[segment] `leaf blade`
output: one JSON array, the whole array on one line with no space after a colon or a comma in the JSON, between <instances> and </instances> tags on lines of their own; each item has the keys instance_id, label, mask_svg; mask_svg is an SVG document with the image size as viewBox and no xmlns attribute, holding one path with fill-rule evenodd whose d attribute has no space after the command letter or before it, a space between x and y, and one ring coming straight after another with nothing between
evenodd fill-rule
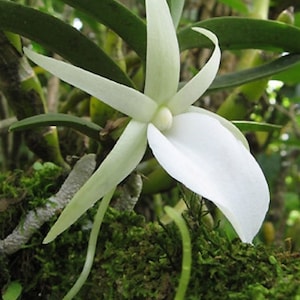
<instances>
[{"instance_id":1,"label":"leaf blade","mask_svg":"<svg viewBox=\"0 0 300 300\"><path fill-rule=\"evenodd\" d=\"M222 50L251 49L258 49L276 51L282 51L294 53L300 53L300 30L296 27L275 21L236 17L218 17L199 22L185 28L178 32L178 37L181 50L202 47L212 48L213 46L208 39L196 35L191 28L197 26L205 28L213 32L217 35Z\"/></svg>"},{"instance_id":2,"label":"leaf blade","mask_svg":"<svg viewBox=\"0 0 300 300\"><path fill-rule=\"evenodd\" d=\"M28 38L59 54L73 64L97 74L127 85L132 87L133 84L126 74L119 68L115 62L100 49L97 45L87 38L73 27L52 16L31 8L8 1L0 0L0 28L4 30L13 32L19 34Z\"/></svg>"},{"instance_id":3,"label":"leaf blade","mask_svg":"<svg viewBox=\"0 0 300 300\"><path fill-rule=\"evenodd\" d=\"M107 0L96 1L94 0L63 0L64 2L77 9L87 14L110 28L114 31L127 42L130 47L132 47L141 58L144 62L146 55L146 26L143 20L133 13L128 9L117 1Z\"/></svg>"},{"instance_id":4,"label":"leaf blade","mask_svg":"<svg viewBox=\"0 0 300 300\"><path fill-rule=\"evenodd\" d=\"M94 139L99 140L99 133L102 129L102 127L94 123L81 118L76 116L66 114L56 113L49 113L45 114L41 114L26 118L16 122L10 126L9 131L19 131L24 130L46 126L62 126L69 127L82 133Z\"/></svg>"},{"instance_id":5,"label":"leaf blade","mask_svg":"<svg viewBox=\"0 0 300 300\"><path fill-rule=\"evenodd\" d=\"M222 75L217 76L207 91L211 92L232 87L238 86L249 82L268 77L277 74L279 74L275 77L280 78L280 73L284 73L284 72L292 67L298 66L300 62L300 54L289 54L291 55L286 55L274 60L273 61L260 66L228 74Z\"/></svg>"}]
</instances>

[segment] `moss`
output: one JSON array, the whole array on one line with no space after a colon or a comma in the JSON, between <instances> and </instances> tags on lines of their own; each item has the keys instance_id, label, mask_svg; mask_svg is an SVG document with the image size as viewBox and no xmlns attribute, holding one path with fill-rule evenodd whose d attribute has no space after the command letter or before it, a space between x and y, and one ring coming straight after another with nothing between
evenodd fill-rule
<instances>
[{"instance_id":1,"label":"moss","mask_svg":"<svg viewBox=\"0 0 300 300\"><path fill-rule=\"evenodd\" d=\"M0 178L0 239L3 239L12 232L25 216L29 210L33 210L37 207L45 204L48 198L56 192L60 185L64 177L61 168L51 163L36 163L27 173L20 170L16 170L12 172L1 173ZM34 277L38 273L32 265L32 256L35 251L34 247L41 244L41 239L39 242L33 241L33 245L27 246L28 250L22 250L14 255L7 257L0 253L0 286L3 286L13 278L22 281L27 278L26 272L22 273L24 270L28 270L28 275ZM17 272L19 276L14 276Z\"/></svg>"},{"instance_id":2,"label":"moss","mask_svg":"<svg viewBox=\"0 0 300 300\"><path fill-rule=\"evenodd\" d=\"M36 162L28 172L17 170L13 172L8 172L0 174L0 211L1 215L0 222L0 239L2 239L8 235L17 225L24 216L29 210L33 210L37 207L42 206L46 203L50 196L56 193L63 180L63 171L61 168L50 162L42 163Z\"/></svg>"},{"instance_id":3,"label":"moss","mask_svg":"<svg viewBox=\"0 0 300 300\"><path fill-rule=\"evenodd\" d=\"M108 299L174 299L176 289L181 270L181 242L178 230L173 223L163 227L157 223L146 222L143 216L130 212L120 212L110 208L105 217L100 233L94 265L88 280L76 298L77 300ZM203 212L198 200L194 200L187 204L191 207L184 216L190 229L192 243L193 259L191 278L186 297L187 300L202 299L293 299L300 294L300 254L287 252L277 249L273 249L262 244L254 246L241 243L238 239L231 241L219 234L218 228L208 229L203 220ZM23 288L22 299L61 299L75 282L81 271L84 263L91 224L96 209L92 209L65 233L48 245L43 245L42 240L52 224L46 224L36 233L25 247L10 257L0 257L1 276L0 281L5 284L12 280L20 282ZM44 180L40 180L40 188L33 183L28 184L36 193L45 192L39 194L39 198L49 197L49 187ZM6 211L1 214L1 232L6 232L5 228L9 219L2 218ZM17 182L29 182L19 179L25 174L17 174ZM36 170L28 176L34 178ZM16 188L13 192L20 191Z\"/></svg>"},{"instance_id":4,"label":"moss","mask_svg":"<svg viewBox=\"0 0 300 300\"><path fill-rule=\"evenodd\" d=\"M156 224L150 223L145 223L144 218L131 212L127 212L121 213L115 210L110 209L106 216L105 222L102 228L99 242L98 253L94 265L94 269L92 273L91 280L98 288L95 295L96 299L168 299L165 295L171 295L175 285L174 278L178 272L172 266L168 257L172 257L177 249L172 246L172 242L166 231Z\"/></svg>"},{"instance_id":5,"label":"moss","mask_svg":"<svg viewBox=\"0 0 300 300\"><path fill-rule=\"evenodd\" d=\"M296 253L287 253L260 245L254 246L242 243L238 239L231 241L221 236L216 229L210 230L201 222L201 207L196 210L194 206L185 216L190 228L193 252L193 263L190 283L186 299L286 299L287 295L290 300L300 294L299 281L300 256ZM107 217L109 222L105 224L100 239L100 246L92 277L89 281L99 288L95 295L96 299L173 299L180 274L181 262L181 244L177 229L174 225L168 225L165 229L152 223L138 222L134 223L137 217L132 214L112 212Z\"/></svg>"}]
</instances>

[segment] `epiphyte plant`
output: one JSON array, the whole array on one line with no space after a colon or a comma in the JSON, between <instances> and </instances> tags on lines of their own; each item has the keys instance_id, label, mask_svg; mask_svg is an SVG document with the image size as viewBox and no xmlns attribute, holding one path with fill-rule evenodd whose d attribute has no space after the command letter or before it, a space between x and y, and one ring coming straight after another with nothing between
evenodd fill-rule
<instances>
[{"instance_id":1,"label":"epiphyte plant","mask_svg":"<svg viewBox=\"0 0 300 300\"><path fill-rule=\"evenodd\" d=\"M43 242L50 242L75 222L90 207L114 188L133 171L142 159L148 144L158 162L171 176L194 192L214 202L231 223L242 241L250 244L262 224L269 205L269 189L261 168L249 151L248 143L242 133L230 122L216 114L192 105L206 90L210 86L218 71L221 55L217 37L211 31L197 27L192 30L207 37L214 45L213 53L207 63L191 80L178 90L180 67L180 55L175 26L166 0L146 0L147 30L147 45L145 83L144 93L66 63L40 55L28 49L24 50L26 55L34 62L66 82L83 90L132 118L114 147L93 175L77 193L64 210Z\"/></svg>"}]
</instances>

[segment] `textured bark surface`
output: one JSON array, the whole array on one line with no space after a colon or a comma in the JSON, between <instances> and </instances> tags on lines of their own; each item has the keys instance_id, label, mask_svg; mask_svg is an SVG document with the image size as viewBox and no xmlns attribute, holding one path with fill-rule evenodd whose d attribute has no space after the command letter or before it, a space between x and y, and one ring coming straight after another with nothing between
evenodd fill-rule
<instances>
[{"instance_id":1,"label":"textured bark surface","mask_svg":"<svg viewBox=\"0 0 300 300\"><path fill-rule=\"evenodd\" d=\"M50 220L53 216L57 214L67 205L74 195L89 178L92 174L96 165L94 154L89 154L84 156L78 161L58 192L57 194L50 198L46 206L38 208L35 210L29 211L25 219L21 221L14 231L3 240L0 241L0 252L9 255L14 253L20 249L28 241L35 231L36 231L46 222Z\"/></svg>"}]
</instances>

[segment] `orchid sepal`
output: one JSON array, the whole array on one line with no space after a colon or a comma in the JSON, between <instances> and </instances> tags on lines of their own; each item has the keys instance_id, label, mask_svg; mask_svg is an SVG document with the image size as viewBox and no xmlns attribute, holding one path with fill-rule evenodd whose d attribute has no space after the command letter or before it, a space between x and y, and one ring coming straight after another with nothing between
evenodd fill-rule
<instances>
[{"instance_id":1,"label":"orchid sepal","mask_svg":"<svg viewBox=\"0 0 300 300\"><path fill-rule=\"evenodd\" d=\"M145 152L147 144L146 135L147 125L133 120L128 124L120 138L112 150L92 176L75 195L71 201L66 207L56 222L47 235L43 242L48 243L55 239L57 236L69 227L87 210L94 205L94 203L108 193L130 174L141 160Z\"/></svg>"},{"instance_id":2,"label":"orchid sepal","mask_svg":"<svg viewBox=\"0 0 300 300\"><path fill-rule=\"evenodd\" d=\"M204 28L193 27L192 29L203 35L207 37L214 43L215 47L211 56L208 61L203 68L170 99L168 106L174 115L176 115L185 111L197 100L201 97L211 84L215 77L219 68L220 61L221 57L221 53L216 35Z\"/></svg>"},{"instance_id":3,"label":"orchid sepal","mask_svg":"<svg viewBox=\"0 0 300 300\"><path fill-rule=\"evenodd\" d=\"M137 90L118 83L90 72L64 62L38 54L25 47L24 50L26 56L37 64L66 82L77 87L123 113L133 118L138 121L147 122L152 118L157 108L157 104L151 99Z\"/></svg>"},{"instance_id":4,"label":"orchid sepal","mask_svg":"<svg viewBox=\"0 0 300 300\"><path fill-rule=\"evenodd\" d=\"M147 23L147 47L146 60L147 62L145 80L145 86L144 93L148 96L156 101L159 105L169 100L172 95L177 92L179 77L180 65L179 48L176 34L172 18L169 11L168 6L166 1L156 0L146 1Z\"/></svg>"}]
</instances>

